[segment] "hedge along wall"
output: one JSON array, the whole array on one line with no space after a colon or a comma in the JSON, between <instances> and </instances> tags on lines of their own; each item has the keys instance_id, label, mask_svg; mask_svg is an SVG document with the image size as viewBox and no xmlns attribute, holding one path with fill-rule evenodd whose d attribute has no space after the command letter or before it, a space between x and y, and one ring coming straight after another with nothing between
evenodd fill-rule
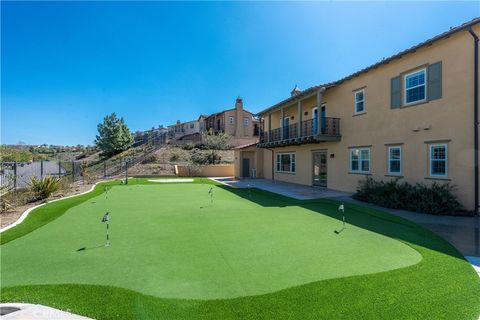
<instances>
[{"instance_id":1,"label":"hedge along wall","mask_svg":"<svg viewBox=\"0 0 480 320\"><path fill-rule=\"evenodd\" d=\"M175 165L175 172L178 176L183 177L192 176L215 177L229 177L235 175L234 169L234 165L199 165L195 166L181 165Z\"/></svg>"}]
</instances>

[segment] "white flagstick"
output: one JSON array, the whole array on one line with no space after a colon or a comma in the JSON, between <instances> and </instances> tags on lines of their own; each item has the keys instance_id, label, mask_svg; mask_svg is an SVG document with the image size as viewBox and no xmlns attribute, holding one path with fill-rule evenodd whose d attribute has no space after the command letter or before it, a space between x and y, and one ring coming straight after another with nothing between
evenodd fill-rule
<instances>
[{"instance_id":1,"label":"white flagstick","mask_svg":"<svg viewBox=\"0 0 480 320\"><path fill-rule=\"evenodd\" d=\"M109 212L106 212L103 217L102 220L102 222L106 223L106 241L105 245L106 247L110 246L109 237Z\"/></svg>"},{"instance_id":2,"label":"white flagstick","mask_svg":"<svg viewBox=\"0 0 480 320\"><path fill-rule=\"evenodd\" d=\"M344 225L345 227L345 210L343 202L339 207L338 210L342 212L343 227Z\"/></svg>"}]
</instances>

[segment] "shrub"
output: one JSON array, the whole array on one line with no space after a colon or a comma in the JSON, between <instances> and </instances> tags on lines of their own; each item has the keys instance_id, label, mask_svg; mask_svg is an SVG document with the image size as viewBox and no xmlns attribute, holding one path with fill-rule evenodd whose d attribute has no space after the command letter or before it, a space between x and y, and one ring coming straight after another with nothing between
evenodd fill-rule
<instances>
[{"instance_id":1,"label":"shrub","mask_svg":"<svg viewBox=\"0 0 480 320\"><path fill-rule=\"evenodd\" d=\"M30 180L29 185L29 189L33 196L35 200L42 200L46 199L53 193L59 189L60 183L60 179L52 176L48 176L41 179L34 177Z\"/></svg>"},{"instance_id":2,"label":"shrub","mask_svg":"<svg viewBox=\"0 0 480 320\"><path fill-rule=\"evenodd\" d=\"M449 184L440 184L435 182L429 186L423 183L419 183L412 185L406 182L399 182L398 180L384 181L376 181L369 177L365 180L360 181L356 192L353 197L358 200L376 204L387 208L402 209L433 214L454 214L464 210L453 193L455 187Z\"/></svg>"},{"instance_id":3,"label":"shrub","mask_svg":"<svg viewBox=\"0 0 480 320\"><path fill-rule=\"evenodd\" d=\"M179 159L179 155L176 153L172 153L170 157L170 162L177 162Z\"/></svg>"},{"instance_id":4,"label":"shrub","mask_svg":"<svg viewBox=\"0 0 480 320\"><path fill-rule=\"evenodd\" d=\"M195 144L191 143L187 143L181 146L181 148L185 150L191 150L195 148Z\"/></svg>"},{"instance_id":5,"label":"shrub","mask_svg":"<svg viewBox=\"0 0 480 320\"><path fill-rule=\"evenodd\" d=\"M141 163L144 164L154 163L158 160L156 155L154 154L150 154L152 155L149 155L143 159Z\"/></svg>"},{"instance_id":6,"label":"shrub","mask_svg":"<svg viewBox=\"0 0 480 320\"><path fill-rule=\"evenodd\" d=\"M204 154L206 153L198 152L194 152L191 156L191 162L194 164L201 165L208 164L209 162L208 155Z\"/></svg>"}]
</instances>

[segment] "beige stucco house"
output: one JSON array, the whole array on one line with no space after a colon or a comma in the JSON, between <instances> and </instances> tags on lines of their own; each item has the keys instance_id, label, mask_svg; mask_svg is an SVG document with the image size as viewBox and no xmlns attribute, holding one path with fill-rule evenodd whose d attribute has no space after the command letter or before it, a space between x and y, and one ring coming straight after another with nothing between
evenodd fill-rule
<instances>
[{"instance_id":1,"label":"beige stucco house","mask_svg":"<svg viewBox=\"0 0 480 320\"><path fill-rule=\"evenodd\" d=\"M175 124L168 126L168 130L170 137L179 140L185 139L192 140L196 140L201 132L205 130L205 124L204 119L205 121L206 116L200 115L198 119L184 122L178 120Z\"/></svg>"},{"instance_id":2,"label":"beige stucco house","mask_svg":"<svg viewBox=\"0 0 480 320\"><path fill-rule=\"evenodd\" d=\"M259 121L254 115L254 114L244 109L243 105L243 101L239 96L236 100L234 108L225 110L206 117L205 122L205 128L212 133L216 133L223 132L228 134L232 137L229 144L232 146L236 146L243 145L258 141L259 131Z\"/></svg>"},{"instance_id":3,"label":"beige stucco house","mask_svg":"<svg viewBox=\"0 0 480 320\"><path fill-rule=\"evenodd\" d=\"M466 209L478 211L479 196L478 179L478 37L480 33L480 19L475 19L332 83L315 86L302 91L297 88L293 90L290 97L258 113L261 124L260 142L256 145L248 145L235 151L236 177L250 177L254 170L257 177L352 192L356 190L359 181L369 176L375 179L399 179L413 183L450 183L457 186L456 194Z\"/></svg>"}]
</instances>

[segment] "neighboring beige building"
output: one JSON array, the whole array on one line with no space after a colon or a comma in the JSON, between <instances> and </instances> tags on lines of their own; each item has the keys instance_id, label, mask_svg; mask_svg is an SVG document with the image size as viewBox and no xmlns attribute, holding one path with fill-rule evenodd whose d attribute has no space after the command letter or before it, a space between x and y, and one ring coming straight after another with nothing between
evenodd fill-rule
<instances>
[{"instance_id":1,"label":"neighboring beige building","mask_svg":"<svg viewBox=\"0 0 480 320\"><path fill-rule=\"evenodd\" d=\"M204 123L206 116L202 115L196 120L189 121L185 122L182 122L179 120L173 125L168 126L168 130L170 137L179 140L185 139L192 140L198 140L198 136L199 136L201 132L205 130Z\"/></svg>"},{"instance_id":2,"label":"neighboring beige building","mask_svg":"<svg viewBox=\"0 0 480 320\"><path fill-rule=\"evenodd\" d=\"M247 144L258 141L259 129L259 123L254 114L248 111L243 108L243 100L239 97L236 99L235 108L226 110L211 115L205 118L205 129L213 133L223 132L232 136L230 143L231 146L237 146Z\"/></svg>"},{"instance_id":3,"label":"neighboring beige building","mask_svg":"<svg viewBox=\"0 0 480 320\"><path fill-rule=\"evenodd\" d=\"M259 177L350 192L355 191L359 181L369 176L375 179L398 179L412 183L450 183L457 186L457 196L467 210L478 210L478 84L474 75L479 73L475 68L475 35L480 37L480 19L476 19L451 30L357 72L338 81L313 87L303 91L294 88L290 97L258 113L262 130L259 144L235 149L236 177L252 176L252 168Z\"/></svg>"}]
</instances>

